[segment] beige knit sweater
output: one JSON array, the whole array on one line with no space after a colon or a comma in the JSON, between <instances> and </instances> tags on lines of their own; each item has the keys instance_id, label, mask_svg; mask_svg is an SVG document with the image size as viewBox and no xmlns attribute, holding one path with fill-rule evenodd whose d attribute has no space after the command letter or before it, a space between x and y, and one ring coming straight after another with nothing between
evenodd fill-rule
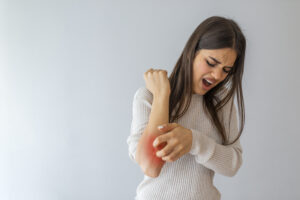
<instances>
[{"instance_id":1,"label":"beige knit sweater","mask_svg":"<svg viewBox=\"0 0 300 200\"><path fill-rule=\"evenodd\" d=\"M154 178L144 175L143 179L137 187L136 192L135 200L217 200L221 199L221 195L218 189L214 186L213 181L215 172L225 176L231 177L235 175L239 169L242 163L242 148L239 140L229 146L221 145L221 137L217 130L203 110L202 104L203 96L197 94L193 94L190 106L184 116L177 120L175 122L186 128L192 130L193 139L191 150L174 162L166 162L163 167L158 177ZM130 134L127 139L127 143L129 147L129 156L131 160L137 164L135 160L135 154L140 137L148 123L153 97L150 91L145 87L141 87L135 92L133 100L132 120ZM233 112L229 121L230 107L230 100L222 109L222 116L225 122L225 128L230 137L230 142L234 141L238 135L238 124L235 104L233 107Z\"/></svg>"}]
</instances>

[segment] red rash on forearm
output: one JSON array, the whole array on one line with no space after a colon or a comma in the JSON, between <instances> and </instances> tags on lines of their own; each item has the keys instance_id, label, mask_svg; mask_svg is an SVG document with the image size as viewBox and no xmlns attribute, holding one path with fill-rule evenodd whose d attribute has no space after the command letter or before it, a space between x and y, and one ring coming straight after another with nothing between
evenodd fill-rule
<instances>
[{"instance_id":1,"label":"red rash on forearm","mask_svg":"<svg viewBox=\"0 0 300 200\"><path fill-rule=\"evenodd\" d=\"M151 158L151 162L154 164L159 165L166 163L165 162L161 157L157 157L156 154L156 152L164 148L164 147L167 143L166 142L162 143L156 147L153 147L153 143L157 135L151 134L150 133L147 139L145 149L146 147L146 156L149 158Z\"/></svg>"}]
</instances>

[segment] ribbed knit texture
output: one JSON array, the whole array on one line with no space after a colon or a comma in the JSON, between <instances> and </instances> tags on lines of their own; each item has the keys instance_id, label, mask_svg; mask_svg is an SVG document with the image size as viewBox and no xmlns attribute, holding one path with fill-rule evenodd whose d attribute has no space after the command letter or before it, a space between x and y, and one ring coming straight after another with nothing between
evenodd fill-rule
<instances>
[{"instance_id":1,"label":"ribbed knit texture","mask_svg":"<svg viewBox=\"0 0 300 200\"><path fill-rule=\"evenodd\" d=\"M137 185L135 200L217 200L221 199L221 195L218 189L214 186L213 181L215 172L225 176L234 176L239 169L242 163L242 148L239 140L229 146L221 145L222 138L213 124L203 110L202 104L203 96L197 94L193 94L190 106L185 114L175 122L188 129L192 130L193 137L191 150L174 162L166 162L163 167L159 176L155 178L144 175L144 178L138 186ZM139 87L134 96L133 101L132 120L130 134L127 139L127 143L129 147L129 158L136 163L135 159L135 155L138 143L141 136L148 123L150 114L153 97L150 91L145 87ZM230 118L230 100L222 109L222 116L225 122L225 128L229 137L230 142L234 141L238 135L238 125L235 104Z\"/></svg>"}]
</instances>

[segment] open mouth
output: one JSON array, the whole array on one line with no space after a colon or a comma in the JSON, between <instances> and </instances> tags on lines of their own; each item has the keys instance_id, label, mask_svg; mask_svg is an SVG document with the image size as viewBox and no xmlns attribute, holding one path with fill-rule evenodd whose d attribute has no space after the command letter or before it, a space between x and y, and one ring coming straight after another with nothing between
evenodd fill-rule
<instances>
[{"instance_id":1,"label":"open mouth","mask_svg":"<svg viewBox=\"0 0 300 200\"><path fill-rule=\"evenodd\" d=\"M203 83L206 87L210 87L212 84L205 79L203 79Z\"/></svg>"}]
</instances>

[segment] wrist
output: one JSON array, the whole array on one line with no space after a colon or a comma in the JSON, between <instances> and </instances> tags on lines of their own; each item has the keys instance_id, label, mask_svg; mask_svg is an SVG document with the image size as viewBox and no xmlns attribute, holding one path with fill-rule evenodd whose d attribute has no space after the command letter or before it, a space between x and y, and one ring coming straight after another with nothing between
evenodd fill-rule
<instances>
[{"instance_id":1,"label":"wrist","mask_svg":"<svg viewBox=\"0 0 300 200\"><path fill-rule=\"evenodd\" d=\"M155 94L153 95L153 99L160 101L167 100L169 100L170 95L166 93L162 93L160 94Z\"/></svg>"}]
</instances>

